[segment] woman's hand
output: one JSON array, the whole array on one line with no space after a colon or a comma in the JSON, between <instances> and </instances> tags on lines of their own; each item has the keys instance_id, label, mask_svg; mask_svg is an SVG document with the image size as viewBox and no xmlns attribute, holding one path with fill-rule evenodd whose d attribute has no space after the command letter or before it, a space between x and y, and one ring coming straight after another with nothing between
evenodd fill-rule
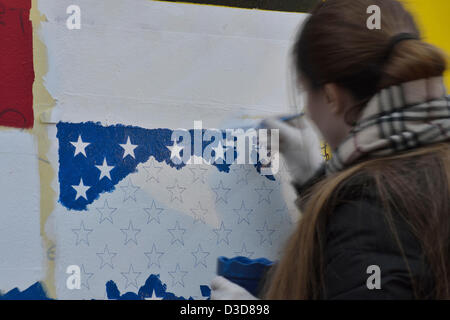
<instances>
[{"instance_id":1,"label":"woman's hand","mask_svg":"<svg viewBox=\"0 0 450 320\"><path fill-rule=\"evenodd\" d=\"M259 300L251 294L245 289L221 276L217 276L212 280L211 285L211 300Z\"/></svg>"},{"instance_id":2,"label":"woman's hand","mask_svg":"<svg viewBox=\"0 0 450 320\"><path fill-rule=\"evenodd\" d=\"M295 127L290 125L285 122L273 118L265 119L262 123L262 127L269 129L279 129L279 143L278 148L285 160L293 181L300 185L304 183L313 176L316 171L320 168L324 161L321 152L320 138L311 124L304 116L300 120L300 127Z\"/></svg>"}]
</instances>

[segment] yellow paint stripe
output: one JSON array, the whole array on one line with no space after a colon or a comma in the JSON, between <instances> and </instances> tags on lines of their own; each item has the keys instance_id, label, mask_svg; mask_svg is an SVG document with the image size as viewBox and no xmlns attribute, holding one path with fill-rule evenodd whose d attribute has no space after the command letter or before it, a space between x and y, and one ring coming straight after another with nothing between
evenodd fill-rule
<instances>
[{"instance_id":1,"label":"yellow paint stripe","mask_svg":"<svg viewBox=\"0 0 450 320\"><path fill-rule=\"evenodd\" d=\"M36 138L38 146L38 164L40 180L40 233L44 250L44 260L46 263L46 275L43 281L48 297L56 298L55 274L55 265L54 260L49 259L49 254L55 247L53 241L47 235L45 231L45 226L48 218L53 211L56 199L56 195L51 186L55 173L50 163L47 159L47 153L50 148L50 142L47 131L47 127L39 122L40 114L53 108L56 103L45 88L43 78L48 71L47 50L44 43L40 39L38 32L42 21L46 21L46 17L41 15L38 9L37 0L32 0L32 5L30 13L30 17L33 27L33 55L35 76L35 80L33 86L33 96L34 126L31 132Z\"/></svg>"},{"instance_id":2,"label":"yellow paint stripe","mask_svg":"<svg viewBox=\"0 0 450 320\"><path fill-rule=\"evenodd\" d=\"M449 17L450 9L450 0L402 0L402 2L409 11L413 14L418 25L422 33L424 40L444 50L447 56L447 62L450 52L450 21ZM448 89L450 86L450 72L448 67L445 76L445 81Z\"/></svg>"}]
</instances>

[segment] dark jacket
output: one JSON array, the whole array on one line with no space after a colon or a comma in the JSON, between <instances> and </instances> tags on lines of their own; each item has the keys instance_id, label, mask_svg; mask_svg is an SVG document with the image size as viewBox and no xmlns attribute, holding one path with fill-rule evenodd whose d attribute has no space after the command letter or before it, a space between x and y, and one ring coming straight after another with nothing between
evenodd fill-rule
<instances>
[{"instance_id":1,"label":"dark jacket","mask_svg":"<svg viewBox=\"0 0 450 320\"><path fill-rule=\"evenodd\" d=\"M326 215L324 241L325 245L324 254L324 289L321 295L321 299L412 299L416 298L413 287L413 282L421 298L432 298L433 284L433 277L422 251L419 241L412 233L408 225L399 215L394 213L394 222L398 232L398 240L402 243L407 264L404 259L383 212L381 201L376 195L374 182L368 178L363 177L352 180L338 195L338 202L334 209ZM375 272L368 266L378 266L380 273L380 289L369 289L367 285L368 280L372 285ZM324 176L323 170L315 178L301 188L297 186L297 190L300 194Z\"/></svg>"}]
</instances>

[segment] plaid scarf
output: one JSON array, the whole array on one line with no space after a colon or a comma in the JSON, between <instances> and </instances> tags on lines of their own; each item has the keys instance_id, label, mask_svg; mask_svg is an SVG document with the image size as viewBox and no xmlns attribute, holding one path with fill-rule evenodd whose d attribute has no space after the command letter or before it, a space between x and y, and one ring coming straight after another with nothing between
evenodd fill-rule
<instances>
[{"instance_id":1,"label":"plaid scarf","mask_svg":"<svg viewBox=\"0 0 450 320\"><path fill-rule=\"evenodd\" d=\"M364 109L360 118L352 129L347 137L332 153L332 158L326 163L326 174L340 171L365 156L373 157L390 155L402 151L434 143L450 140L450 96L447 95L442 76L432 78L422 79L404 83L383 89L376 94L368 103Z\"/></svg>"}]
</instances>

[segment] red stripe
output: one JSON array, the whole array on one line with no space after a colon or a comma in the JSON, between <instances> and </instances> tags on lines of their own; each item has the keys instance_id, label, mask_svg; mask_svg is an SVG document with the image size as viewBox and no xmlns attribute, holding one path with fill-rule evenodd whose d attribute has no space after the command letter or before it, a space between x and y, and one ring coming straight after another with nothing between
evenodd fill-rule
<instances>
[{"instance_id":1,"label":"red stripe","mask_svg":"<svg viewBox=\"0 0 450 320\"><path fill-rule=\"evenodd\" d=\"M22 128L29 128L33 127L34 116L32 107L33 101L32 87L34 82L32 25L29 19L29 14L31 7L31 0L18 0L10 1L0 0L0 100L0 125Z\"/></svg>"}]
</instances>

